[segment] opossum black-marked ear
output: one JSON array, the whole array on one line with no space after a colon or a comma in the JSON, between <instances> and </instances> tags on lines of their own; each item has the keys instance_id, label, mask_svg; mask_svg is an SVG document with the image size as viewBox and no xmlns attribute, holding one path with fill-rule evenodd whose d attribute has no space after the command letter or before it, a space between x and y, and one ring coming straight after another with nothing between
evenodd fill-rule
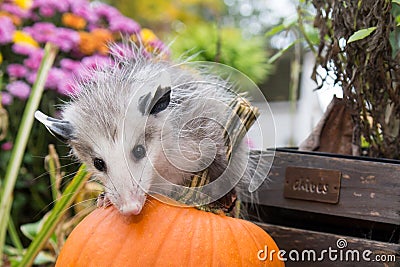
<instances>
[{"instance_id":1,"label":"opossum black-marked ear","mask_svg":"<svg viewBox=\"0 0 400 267\"><path fill-rule=\"evenodd\" d=\"M154 115L166 109L168 106L170 102L170 98L171 88L169 87L163 87L159 86L157 89L153 98L151 98L151 93L149 93L140 97L138 102L138 106L139 110L142 114L143 115Z\"/></svg>"},{"instance_id":2,"label":"opossum black-marked ear","mask_svg":"<svg viewBox=\"0 0 400 267\"><path fill-rule=\"evenodd\" d=\"M35 118L46 126L46 127L51 133L56 135L67 141L72 139L74 130L72 126L68 121L64 121L53 118L46 115L39 111L35 111Z\"/></svg>"},{"instance_id":3,"label":"opossum black-marked ear","mask_svg":"<svg viewBox=\"0 0 400 267\"><path fill-rule=\"evenodd\" d=\"M149 114L150 114L154 115L166 109L168 106L170 102L171 87L163 87L159 86L157 89L156 93L151 104L150 105L151 108ZM153 101L155 102L153 105Z\"/></svg>"},{"instance_id":4,"label":"opossum black-marked ear","mask_svg":"<svg viewBox=\"0 0 400 267\"><path fill-rule=\"evenodd\" d=\"M170 103L171 85L170 75L164 70L160 72L160 73L156 81L158 85L157 89L144 95L139 98L138 103L138 108L142 115L154 115L166 109Z\"/></svg>"},{"instance_id":5,"label":"opossum black-marked ear","mask_svg":"<svg viewBox=\"0 0 400 267\"><path fill-rule=\"evenodd\" d=\"M154 115L166 109L168 106L170 102L171 98L170 99L171 91L171 80L167 70L162 70L157 78L157 80L158 86L153 95L151 99L148 99L151 97L146 95L145 98L149 97L146 102L149 104L146 107L147 114L148 114Z\"/></svg>"}]
</instances>

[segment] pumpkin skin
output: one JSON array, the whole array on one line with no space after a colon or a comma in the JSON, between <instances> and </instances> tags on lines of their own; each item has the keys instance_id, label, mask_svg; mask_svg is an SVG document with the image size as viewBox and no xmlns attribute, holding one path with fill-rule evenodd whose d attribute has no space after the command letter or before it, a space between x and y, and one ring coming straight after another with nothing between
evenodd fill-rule
<instances>
[{"instance_id":1,"label":"pumpkin skin","mask_svg":"<svg viewBox=\"0 0 400 267\"><path fill-rule=\"evenodd\" d=\"M72 266L76 267L99 266L284 266L284 263L278 260L275 252L273 260L260 261L257 255L259 250L268 247L268 251L279 250L272 238L263 230L251 222L203 211L190 207L177 207L163 203L153 198L149 198L140 215L128 217L123 216L112 206L105 208L99 208L87 216L71 233L61 251L56 263L56 267Z\"/></svg>"}]
</instances>

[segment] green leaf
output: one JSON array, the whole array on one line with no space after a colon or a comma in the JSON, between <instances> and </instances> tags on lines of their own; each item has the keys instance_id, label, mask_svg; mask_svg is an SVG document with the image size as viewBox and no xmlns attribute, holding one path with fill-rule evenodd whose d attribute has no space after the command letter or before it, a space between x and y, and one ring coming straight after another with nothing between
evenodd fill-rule
<instances>
[{"instance_id":1,"label":"green leaf","mask_svg":"<svg viewBox=\"0 0 400 267\"><path fill-rule=\"evenodd\" d=\"M22 225L20 228L22 232L25 236L31 240L33 240L36 236L39 230L42 223L42 221L41 220L34 223L30 223Z\"/></svg>"},{"instance_id":2,"label":"green leaf","mask_svg":"<svg viewBox=\"0 0 400 267\"><path fill-rule=\"evenodd\" d=\"M289 29L293 27L297 22L296 20L287 20L273 27L265 33L265 37L270 37L275 35L281 32Z\"/></svg>"},{"instance_id":3,"label":"green leaf","mask_svg":"<svg viewBox=\"0 0 400 267\"><path fill-rule=\"evenodd\" d=\"M55 262L55 257L51 254L48 252L40 251L34 261L34 264L39 265L43 265L48 263L52 263Z\"/></svg>"},{"instance_id":4,"label":"green leaf","mask_svg":"<svg viewBox=\"0 0 400 267\"><path fill-rule=\"evenodd\" d=\"M392 0L392 4L393 3L400 5L400 0Z\"/></svg>"},{"instance_id":5,"label":"green leaf","mask_svg":"<svg viewBox=\"0 0 400 267\"><path fill-rule=\"evenodd\" d=\"M373 27L372 27L360 30L353 33L349 38L347 42L348 43L350 43L356 41L361 40L372 34L376 29L377 27L375 26Z\"/></svg>"},{"instance_id":6,"label":"green leaf","mask_svg":"<svg viewBox=\"0 0 400 267\"><path fill-rule=\"evenodd\" d=\"M271 28L270 30L265 33L265 37L268 37L273 36L280 32L284 31L286 29L285 25L281 24L278 24L278 25Z\"/></svg>"}]
</instances>

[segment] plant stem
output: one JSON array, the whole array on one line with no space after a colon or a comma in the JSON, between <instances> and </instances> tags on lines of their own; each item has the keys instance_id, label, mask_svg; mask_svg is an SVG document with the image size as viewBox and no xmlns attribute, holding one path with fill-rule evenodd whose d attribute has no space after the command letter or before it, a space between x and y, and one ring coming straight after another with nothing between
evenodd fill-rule
<instances>
[{"instance_id":1,"label":"plant stem","mask_svg":"<svg viewBox=\"0 0 400 267\"><path fill-rule=\"evenodd\" d=\"M12 219L9 219L8 230L9 234L14 246L15 246L19 253L20 254L22 254L23 250L24 249L21 241L18 234L17 229L16 229Z\"/></svg>"},{"instance_id":2,"label":"plant stem","mask_svg":"<svg viewBox=\"0 0 400 267\"><path fill-rule=\"evenodd\" d=\"M52 196L54 201L57 201L58 197L60 196L59 191L59 185L61 181L60 166L58 155L54 147L55 146L51 144L50 146L49 144L49 153L47 162L48 166L48 173L49 173L52 192Z\"/></svg>"},{"instance_id":3,"label":"plant stem","mask_svg":"<svg viewBox=\"0 0 400 267\"><path fill-rule=\"evenodd\" d=\"M1 190L0 215L0 267L3 264L2 259L6 236L6 231L10 214L13 198L13 194L14 188L26 147L33 123L34 119L34 114L39 104L43 92L46 79L49 71L52 66L58 50L57 47L49 43L47 43L44 49L44 56L43 58L37 74L37 79L33 85L31 94L28 100L21 122L16 139L15 145L12 151L9 164L8 164L6 173Z\"/></svg>"},{"instance_id":4,"label":"plant stem","mask_svg":"<svg viewBox=\"0 0 400 267\"><path fill-rule=\"evenodd\" d=\"M31 266L35 258L47 241L54 231L57 225L62 219L63 216L73 202L76 196L80 190L84 185L90 176L85 169L85 165L82 165L73 179L67 187L60 198L56 203L49 216L44 223L42 227L37 235L28 248L21 261L18 266L21 267Z\"/></svg>"}]
</instances>

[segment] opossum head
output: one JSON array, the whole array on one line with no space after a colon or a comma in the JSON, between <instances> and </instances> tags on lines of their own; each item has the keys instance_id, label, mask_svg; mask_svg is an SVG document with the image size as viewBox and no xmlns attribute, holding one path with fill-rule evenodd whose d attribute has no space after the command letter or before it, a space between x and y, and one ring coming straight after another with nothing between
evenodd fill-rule
<instances>
[{"instance_id":1,"label":"opossum head","mask_svg":"<svg viewBox=\"0 0 400 267\"><path fill-rule=\"evenodd\" d=\"M35 115L49 130L65 139L72 148L73 153L94 175L104 185L106 197L124 214L139 214L149 192L164 193L178 190L174 185L182 185L187 183L195 173L208 169L212 181L224 174L229 188L233 188L240 177L244 175L248 157L243 144L236 146L230 167L226 155L226 140L224 136L224 128L230 113L230 104L234 96L227 88L229 84L217 77L205 76L170 63L146 58L125 58L121 56L114 58L114 65L91 71L90 78L80 82L70 102L64 105L61 114L61 119L50 118L39 112Z\"/></svg>"}]
</instances>

